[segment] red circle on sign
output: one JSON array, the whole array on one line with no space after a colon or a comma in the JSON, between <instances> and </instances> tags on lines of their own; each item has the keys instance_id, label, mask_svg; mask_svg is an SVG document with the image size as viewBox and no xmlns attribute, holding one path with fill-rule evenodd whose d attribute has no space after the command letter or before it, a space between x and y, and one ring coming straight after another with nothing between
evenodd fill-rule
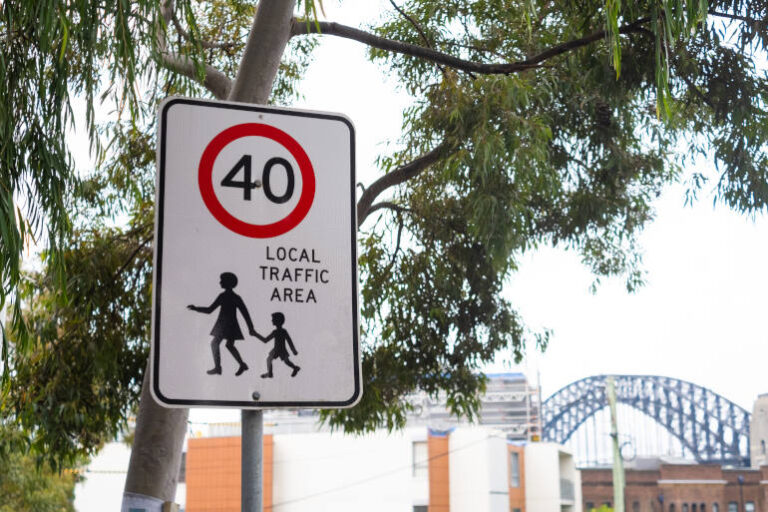
<instances>
[{"instance_id":1,"label":"red circle on sign","mask_svg":"<svg viewBox=\"0 0 768 512\"><path fill-rule=\"evenodd\" d=\"M269 125L254 123L245 123L230 127L218 134L206 147L200 160L198 178L199 187L203 201L210 212L223 226L243 236L254 238L270 238L286 233L298 225L305 217L309 211L313 202L315 190L315 179L313 167L306 153L297 141L285 132ZM288 215L279 221L269 224L253 224L242 221L227 211L215 195L212 178L214 163L220 152L229 144L237 139L251 136L263 137L273 140L286 148L298 164L302 179L302 190L298 203Z\"/></svg>"}]
</instances>

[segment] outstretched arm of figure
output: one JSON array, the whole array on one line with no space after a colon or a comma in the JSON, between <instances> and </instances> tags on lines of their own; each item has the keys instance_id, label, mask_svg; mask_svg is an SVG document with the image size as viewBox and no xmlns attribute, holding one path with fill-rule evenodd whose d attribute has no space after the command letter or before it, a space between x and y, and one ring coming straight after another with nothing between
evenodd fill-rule
<instances>
[{"instance_id":1,"label":"outstretched arm of figure","mask_svg":"<svg viewBox=\"0 0 768 512\"><path fill-rule=\"evenodd\" d=\"M286 331L285 336L289 347L295 356L296 355L299 354L298 353L295 347L289 334Z\"/></svg>"},{"instance_id":2,"label":"outstretched arm of figure","mask_svg":"<svg viewBox=\"0 0 768 512\"><path fill-rule=\"evenodd\" d=\"M240 311L245 321L249 331L249 335L260 337L256 332L254 328L253 324L247 309L244 303L241 298L237 295L236 302L236 306Z\"/></svg>"},{"instance_id":3,"label":"outstretched arm of figure","mask_svg":"<svg viewBox=\"0 0 768 512\"><path fill-rule=\"evenodd\" d=\"M189 305L186 307L189 309L198 312L208 314L212 313L220 304L221 295L208 307Z\"/></svg>"}]
</instances>

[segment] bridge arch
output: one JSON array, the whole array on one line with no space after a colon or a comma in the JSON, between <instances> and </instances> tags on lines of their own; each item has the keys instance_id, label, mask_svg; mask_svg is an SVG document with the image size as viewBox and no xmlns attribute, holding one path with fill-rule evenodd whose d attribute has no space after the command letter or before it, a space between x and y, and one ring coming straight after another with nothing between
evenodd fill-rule
<instances>
[{"instance_id":1,"label":"bridge arch","mask_svg":"<svg viewBox=\"0 0 768 512\"><path fill-rule=\"evenodd\" d=\"M644 413L661 425L672 435L701 463L714 463L749 467L749 435L750 413L738 405L706 388L689 382L669 377L646 375L614 375L617 398L617 402L626 404ZM608 405L606 390L607 375L597 375L576 381L560 389L542 403L542 439L564 444L583 422Z\"/></svg>"}]
</instances>

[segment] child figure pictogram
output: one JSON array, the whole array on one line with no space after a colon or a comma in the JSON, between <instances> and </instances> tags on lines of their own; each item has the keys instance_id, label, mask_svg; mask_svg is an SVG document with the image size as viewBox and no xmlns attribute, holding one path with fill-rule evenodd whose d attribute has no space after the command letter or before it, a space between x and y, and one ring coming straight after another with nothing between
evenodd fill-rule
<instances>
[{"instance_id":1,"label":"child figure pictogram","mask_svg":"<svg viewBox=\"0 0 768 512\"><path fill-rule=\"evenodd\" d=\"M211 375L218 375L222 374L220 351L221 340L226 340L225 346L239 364L239 368L234 375L238 376L245 372L248 368L235 347L235 341L244 339L237 318L237 309L242 314L251 335L256 335L252 322L246 307L241 297L232 291L237 286L238 282L237 276L230 272L225 272L220 275L220 286L224 289L210 306L204 307L188 305L188 309L198 312L208 314L212 313L216 308L220 308L218 317L210 333L213 337L211 347L215 367L206 372Z\"/></svg>"},{"instance_id":2,"label":"child figure pictogram","mask_svg":"<svg viewBox=\"0 0 768 512\"><path fill-rule=\"evenodd\" d=\"M289 358L289 354L286 348L286 342L295 356L298 354L288 333L283 327L285 320L284 314L276 312L271 315L273 325L276 327L266 338L255 332L251 333L262 341L266 343L274 338L274 347L270 352L267 359L267 373L261 375L262 378L273 378L272 365L273 360L280 358L286 365L292 369L291 377L293 377L299 372L300 367L291 362Z\"/></svg>"}]
</instances>

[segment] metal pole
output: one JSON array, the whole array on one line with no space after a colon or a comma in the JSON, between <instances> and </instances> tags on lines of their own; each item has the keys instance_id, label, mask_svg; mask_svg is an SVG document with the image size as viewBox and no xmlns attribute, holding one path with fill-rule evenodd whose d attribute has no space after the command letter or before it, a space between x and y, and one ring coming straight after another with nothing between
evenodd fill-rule
<instances>
[{"instance_id":1,"label":"metal pole","mask_svg":"<svg viewBox=\"0 0 768 512\"><path fill-rule=\"evenodd\" d=\"M615 382L613 376L608 376L606 380L606 392L608 397L611 421L611 433L613 452L613 470L614 512L625 512L625 477L623 463L618 439L617 416L617 403L615 386Z\"/></svg>"},{"instance_id":2,"label":"metal pole","mask_svg":"<svg viewBox=\"0 0 768 512\"><path fill-rule=\"evenodd\" d=\"M242 444L241 453L241 512L262 512L262 488L263 474L262 470L263 448L263 415L261 410L250 410L242 409L241 414L241 427L242 431L241 440Z\"/></svg>"}]
</instances>

